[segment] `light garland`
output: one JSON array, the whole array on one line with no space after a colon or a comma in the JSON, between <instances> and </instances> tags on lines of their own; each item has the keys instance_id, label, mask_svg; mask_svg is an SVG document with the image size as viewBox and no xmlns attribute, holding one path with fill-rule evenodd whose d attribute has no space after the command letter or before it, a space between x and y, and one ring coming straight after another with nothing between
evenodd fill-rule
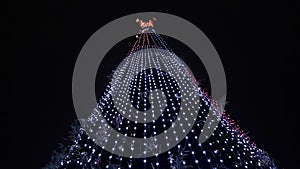
<instances>
[{"instance_id":1,"label":"light garland","mask_svg":"<svg viewBox=\"0 0 300 169\"><path fill-rule=\"evenodd\" d=\"M73 143L65 153L63 157L55 167L62 168L171 168L276 168L274 164L266 153L257 147L250 139L244 131L226 114L222 112L222 116L218 116L220 106L224 106L223 103L211 100L207 93L199 87L189 93L181 93L181 88L188 86L197 84L197 81L181 59L169 48L167 44L162 38L152 27L150 23L145 23L138 19L139 24L144 24L143 30L137 36L136 41L126 57L114 72L112 79L98 103L97 109L94 110L88 119L82 123L87 125L75 132L75 137ZM155 153L154 157L143 158L143 152L139 158L132 158L135 141L131 142L131 155L129 158L113 154L104 150L107 143L108 128L113 128L123 135L131 137L144 138L144 139L164 133L166 143L164 146L170 146L169 140L173 139L178 140L178 131L173 131L173 138L169 138L165 133L168 128L172 128L175 121L178 121L182 129L186 136L179 144L163 154L158 154L159 148L156 138L145 144L145 152L150 151ZM186 124L193 127L190 132L186 131L184 127L187 119L182 119L178 118L178 113L181 108L182 100L186 94L197 94L198 100L188 100L185 104L199 102L198 107L191 107L190 112L183 112L197 115L195 124ZM207 118L209 109L213 110L221 120L214 133L207 141L202 144L198 142L198 137ZM113 144L112 152L119 150L122 152L128 147L124 147L118 144L127 140L116 139ZM101 148L95 144L95 139L100 140L105 143ZM90 138L85 133L92 133L98 136L97 138ZM105 124L100 120L99 116L103 116L109 125ZM185 77L190 77L194 81L186 81ZM160 111L154 112L155 105ZM116 98L115 102L111 101L113 96ZM184 86L179 86L177 79ZM151 114L151 119L147 118L149 113ZM211 124L215 121L208 121L207 123ZM121 78L126 80L120 82ZM159 69L163 67L165 71ZM123 98L128 98L129 102ZM118 89L118 93L114 92ZM144 67L151 67L147 69Z\"/></svg>"}]
</instances>

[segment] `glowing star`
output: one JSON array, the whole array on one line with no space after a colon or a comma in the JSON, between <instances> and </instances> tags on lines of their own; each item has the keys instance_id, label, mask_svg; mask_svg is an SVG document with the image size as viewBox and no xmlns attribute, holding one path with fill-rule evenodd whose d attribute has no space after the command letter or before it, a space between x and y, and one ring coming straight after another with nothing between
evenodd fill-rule
<instances>
[{"instance_id":1,"label":"glowing star","mask_svg":"<svg viewBox=\"0 0 300 169\"><path fill-rule=\"evenodd\" d=\"M156 20L156 18L151 19L147 22L142 21L142 20L138 18L137 17L136 22L139 23L140 27L143 29L147 27L154 27L154 25L153 25Z\"/></svg>"}]
</instances>

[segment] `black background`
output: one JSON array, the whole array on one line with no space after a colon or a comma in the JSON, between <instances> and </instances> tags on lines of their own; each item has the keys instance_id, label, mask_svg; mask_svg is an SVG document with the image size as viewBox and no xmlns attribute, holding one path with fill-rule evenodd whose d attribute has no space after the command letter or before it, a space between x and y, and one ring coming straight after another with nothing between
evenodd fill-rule
<instances>
[{"instance_id":1,"label":"black background","mask_svg":"<svg viewBox=\"0 0 300 169\"><path fill-rule=\"evenodd\" d=\"M291 47L295 44L293 40L297 40L292 33L295 23L295 10L285 12L288 16L287 20L282 18L283 8L281 3L275 2L262 4L244 3L237 1L228 1L221 3L203 3L191 4L187 2L169 2L165 4L151 1L141 1L133 3L125 2L116 2L109 4L105 2L90 2L78 1L74 2L58 1L30 2L26 1L21 3L9 3L9 37L12 41L9 51L11 55L9 59L8 73L10 81L8 89L13 98L13 104L5 113L12 115L4 118L5 131L10 133L1 135L9 144L4 146L6 155L10 161L10 168L18 167L31 169L40 168L47 163L61 138L66 136L70 123L76 116L73 106L71 90L72 84L72 74L76 59L82 47L89 37L102 26L115 19L128 14L147 11L164 12L177 15L193 23L205 33L211 41L218 52L223 63L226 74L228 90L228 95L227 99L230 103L226 107L227 111L257 144L260 148L264 148L281 168L296 168L296 153L299 148L296 144L297 128L297 119L295 115L298 110L297 106L288 95L293 93L291 87L296 76L289 78L289 74L296 71L296 67L288 66L291 58L297 52Z\"/></svg>"}]
</instances>

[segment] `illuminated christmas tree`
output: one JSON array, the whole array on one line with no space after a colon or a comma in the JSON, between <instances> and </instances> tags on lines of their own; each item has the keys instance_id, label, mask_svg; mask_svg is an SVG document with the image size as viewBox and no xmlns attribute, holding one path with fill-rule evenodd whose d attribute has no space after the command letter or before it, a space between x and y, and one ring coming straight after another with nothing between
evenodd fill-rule
<instances>
[{"instance_id":1,"label":"illuminated christmas tree","mask_svg":"<svg viewBox=\"0 0 300 169\"><path fill-rule=\"evenodd\" d=\"M266 152L258 148L233 120L224 112L220 112L220 106L225 106L221 101L213 101L197 82L189 69L185 64L171 49L159 34L153 28L155 17L147 22L137 19L142 29L136 36L136 41L127 56L113 73L111 81L107 86L103 96L98 101L98 106L92 112L89 118L72 125L72 130L69 138L65 143L60 145L61 150L53 155L51 162L44 168L89 168L93 169L116 168L146 168L153 169L160 168L164 169L169 168L175 169L198 168L276 168ZM210 109L220 121L212 135L203 143L199 143L199 137L205 123L212 124L213 120L207 121ZM134 148L135 142L126 138L148 138L146 143L140 146L144 153L136 154ZM112 129L125 136L112 142L107 141ZM181 113L195 116L195 123L191 124L185 119L180 117ZM173 130L172 139L166 134L166 130L174 127L176 121L181 131ZM165 141L159 143L156 139L148 139L163 134ZM179 132L186 133L183 139L179 139ZM170 147L168 150L160 153L162 148ZM188 107L187 111L181 111L183 106ZM153 154L152 156L144 156L148 153ZM186 126L190 126L190 130L186 130ZM170 146L176 141L175 146ZM99 142L104 143L99 146ZM125 142L129 146L124 146Z\"/></svg>"}]
</instances>

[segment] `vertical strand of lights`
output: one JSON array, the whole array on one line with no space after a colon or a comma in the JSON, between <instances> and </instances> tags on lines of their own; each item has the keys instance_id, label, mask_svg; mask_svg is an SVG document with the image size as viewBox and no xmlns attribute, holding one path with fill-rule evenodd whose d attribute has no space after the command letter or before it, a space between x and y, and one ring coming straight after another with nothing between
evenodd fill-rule
<instances>
[{"instance_id":1,"label":"vertical strand of lights","mask_svg":"<svg viewBox=\"0 0 300 169\"><path fill-rule=\"evenodd\" d=\"M185 138L186 143L187 141L188 148L189 148L191 153L198 168L200 168L199 163L198 165L198 160L195 156L194 150L192 150L190 140L189 142L189 138L187 135ZM176 70L175 69L172 65L173 64L167 64L171 66L169 69L172 73L172 70ZM168 62L169 58L165 59L164 58L164 62ZM195 138L194 131L194 130L191 130L191 131L193 134ZM193 112L187 112L189 113L193 113ZM194 113L198 113L199 112L195 112ZM181 126L182 130L183 130L183 129ZM182 72L185 73L187 72ZM178 120L180 120L179 118Z\"/></svg>"}]
</instances>

